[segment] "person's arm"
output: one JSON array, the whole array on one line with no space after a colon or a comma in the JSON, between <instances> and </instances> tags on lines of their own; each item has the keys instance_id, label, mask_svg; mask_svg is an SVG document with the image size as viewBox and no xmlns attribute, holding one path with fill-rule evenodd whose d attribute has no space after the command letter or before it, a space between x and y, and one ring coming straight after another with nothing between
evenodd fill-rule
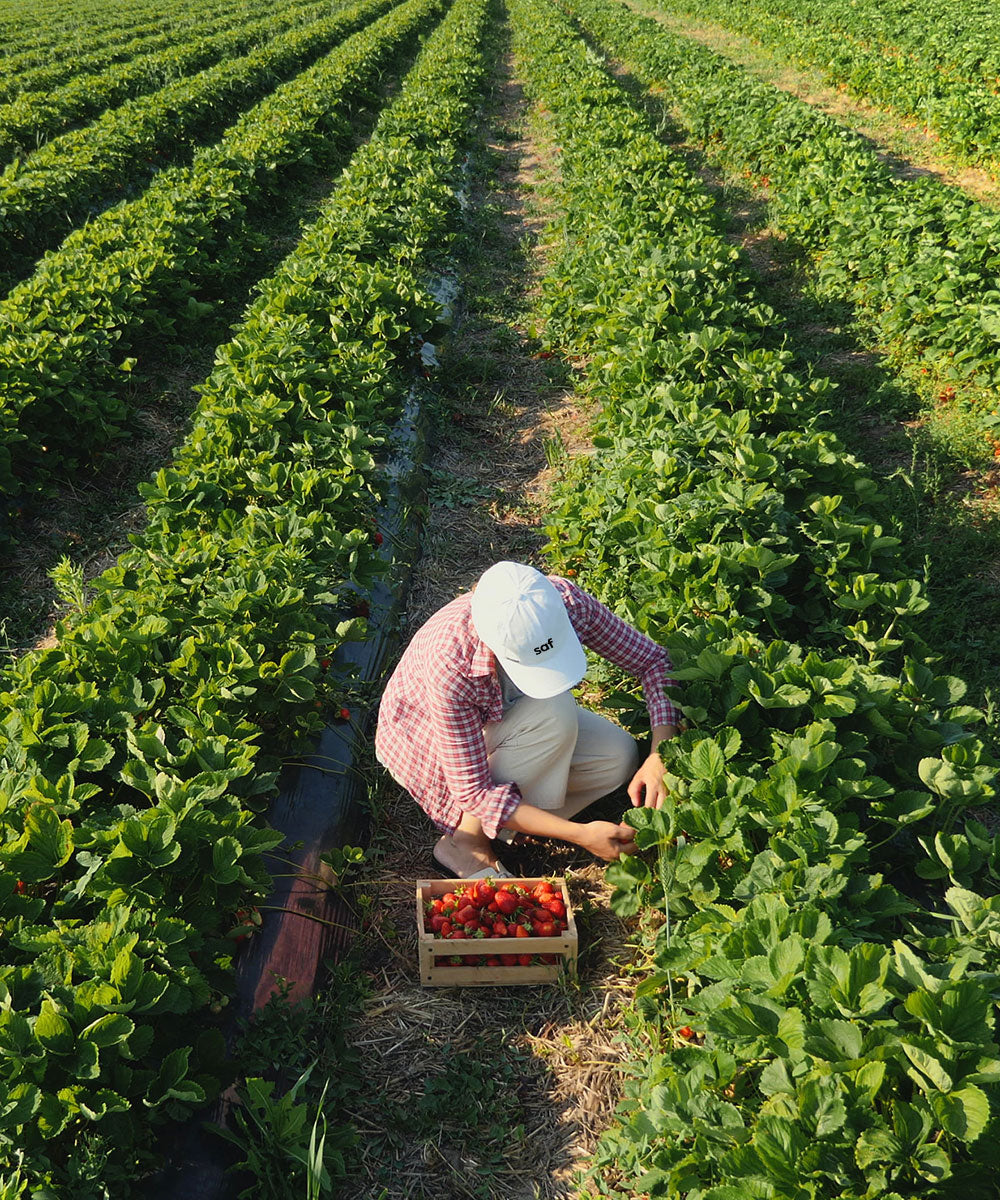
<instances>
[{"instance_id":1,"label":"person's arm","mask_svg":"<svg viewBox=\"0 0 1000 1200\"><path fill-rule=\"evenodd\" d=\"M661 742L675 736L679 730L680 713L665 692L673 682L670 678L671 663L667 651L620 618L589 593L568 580L558 579L571 620L582 643L641 681L651 722L651 752L642 763L628 786L628 792L633 806L660 807L667 795L663 781L664 765L657 751Z\"/></svg>"},{"instance_id":2,"label":"person's arm","mask_svg":"<svg viewBox=\"0 0 1000 1200\"><path fill-rule=\"evenodd\" d=\"M677 725L664 724L655 726L652 731L651 743L652 748L650 753L640 766L627 788L633 807L642 806L660 808L667 795L664 783L665 768L658 751L660 743L675 736L678 731Z\"/></svg>"},{"instance_id":3,"label":"person's arm","mask_svg":"<svg viewBox=\"0 0 1000 1200\"><path fill-rule=\"evenodd\" d=\"M635 831L628 825L604 821L577 822L565 819L553 813L522 802L503 821L504 827L514 831L544 838L553 838L568 842L587 850L596 856L609 861L617 859L622 853L631 854L637 852L634 840Z\"/></svg>"}]
</instances>

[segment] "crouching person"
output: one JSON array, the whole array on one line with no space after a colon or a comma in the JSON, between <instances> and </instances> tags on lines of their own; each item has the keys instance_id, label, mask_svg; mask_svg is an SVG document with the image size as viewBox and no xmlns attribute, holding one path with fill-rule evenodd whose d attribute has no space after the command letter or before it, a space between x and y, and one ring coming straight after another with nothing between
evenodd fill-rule
<instances>
[{"instance_id":1,"label":"crouching person","mask_svg":"<svg viewBox=\"0 0 1000 1200\"><path fill-rule=\"evenodd\" d=\"M417 631L385 688L380 707L376 740L376 757L443 832L431 853L437 869L461 878L509 875L490 842L517 833L566 840L608 861L635 850L632 828L623 823L572 820L592 803L627 782L631 804L659 807L664 797L663 766L655 747L677 732L678 713L665 694L671 664L667 652L570 581L521 564L501 561L483 573L474 590L447 603ZM609 720L578 706L570 690L582 681L586 666L585 646L640 679L651 721L653 751L642 762L634 737Z\"/></svg>"}]
</instances>

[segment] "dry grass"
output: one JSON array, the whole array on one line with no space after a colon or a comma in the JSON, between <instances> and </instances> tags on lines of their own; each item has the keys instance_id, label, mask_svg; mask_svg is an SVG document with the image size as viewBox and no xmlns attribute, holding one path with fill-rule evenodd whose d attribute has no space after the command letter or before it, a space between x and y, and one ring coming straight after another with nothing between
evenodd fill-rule
<instances>
[{"instance_id":1,"label":"dry grass","mask_svg":"<svg viewBox=\"0 0 1000 1200\"><path fill-rule=\"evenodd\" d=\"M520 1197L553 1200L574 1195L573 1181L609 1120L620 1093L619 1012L631 994L631 984L614 968L615 957L624 956L623 929L608 908L602 868L590 862L567 876L574 906L583 910L580 984L561 987L423 989L418 982L412 877L426 874L426 846L416 852L402 825L415 826L412 800L387 798L387 816L398 818L396 845L383 857L377 919L394 936L368 942L367 972L372 995L351 1039L363 1062L366 1090L351 1118L361 1137L359 1166L342 1194L373 1200L409 1200L413 1197ZM482 1116L468 1120L484 1098L497 1128L477 1133ZM447 1095L445 1112L438 1112L428 1100L437 1090ZM484 1079L496 1084L496 1097L484 1089Z\"/></svg>"}]
</instances>

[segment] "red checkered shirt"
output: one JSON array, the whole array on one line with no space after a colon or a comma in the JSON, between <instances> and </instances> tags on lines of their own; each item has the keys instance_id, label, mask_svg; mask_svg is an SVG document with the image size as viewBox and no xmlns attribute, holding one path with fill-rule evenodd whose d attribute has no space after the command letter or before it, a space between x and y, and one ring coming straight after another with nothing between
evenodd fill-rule
<instances>
[{"instance_id":1,"label":"red checkered shirt","mask_svg":"<svg viewBox=\"0 0 1000 1200\"><path fill-rule=\"evenodd\" d=\"M466 812L479 818L488 837L495 837L522 799L515 783L496 783L490 775L483 733L484 725L503 718L502 695L494 654L477 636L471 618L471 592L446 604L421 627L404 653L382 696L375 746L378 759L444 832L453 832ZM667 651L616 616L598 600L566 579L548 576L560 592L572 624L582 644L641 680L652 726L678 723L679 713L665 695L671 664Z\"/></svg>"}]
</instances>

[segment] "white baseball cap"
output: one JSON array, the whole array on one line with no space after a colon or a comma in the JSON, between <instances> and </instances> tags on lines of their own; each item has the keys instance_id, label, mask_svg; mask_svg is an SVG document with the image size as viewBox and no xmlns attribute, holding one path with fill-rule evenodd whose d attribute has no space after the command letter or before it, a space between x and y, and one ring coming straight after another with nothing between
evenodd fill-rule
<instances>
[{"instance_id":1,"label":"white baseball cap","mask_svg":"<svg viewBox=\"0 0 1000 1200\"><path fill-rule=\"evenodd\" d=\"M476 633L493 652L513 683L528 697L546 699L567 691L581 681L587 670L586 655L570 620L560 593L547 577L531 566L504 561L496 564L483 573L472 596L471 617Z\"/></svg>"}]
</instances>

